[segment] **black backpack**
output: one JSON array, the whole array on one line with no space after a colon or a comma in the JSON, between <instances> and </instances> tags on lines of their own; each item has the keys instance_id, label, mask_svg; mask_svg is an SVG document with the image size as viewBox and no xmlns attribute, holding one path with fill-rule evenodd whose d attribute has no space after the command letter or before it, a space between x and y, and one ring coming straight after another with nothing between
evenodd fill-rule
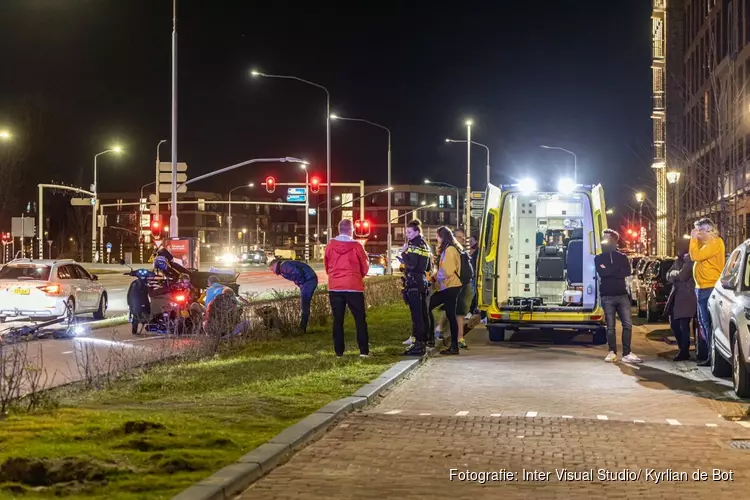
<instances>
[{"instance_id":1,"label":"black backpack","mask_svg":"<svg viewBox=\"0 0 750 500\"><path fill-rule=\"evenodd\" d=\"M474 277L474 272L469 253L463 250L456 246L456 250L459 252L461 265L458 275L462 285L466 285L470 284Z\"/></svg>"}]
</instances>

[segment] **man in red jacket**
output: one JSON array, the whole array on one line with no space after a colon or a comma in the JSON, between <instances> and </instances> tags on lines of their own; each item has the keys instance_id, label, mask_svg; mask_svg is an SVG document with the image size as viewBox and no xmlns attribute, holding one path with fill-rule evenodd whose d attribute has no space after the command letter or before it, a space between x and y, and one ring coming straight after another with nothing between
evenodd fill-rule
<instances>
[{"instance_id":1,"label":"man in red jacket","mask_svg":"<svg viewBox=\"0 0 750 500\"><path fill-rule=\"evenodd\" d=\"M345 348L344 335L344 319L347 305L355 321L358 347L360 351L360 357L369 357L369 338L367 329L363 280L369 269L368 259L363 246L352 237L353 229L352 221L344 218L339 224L339 236L331 240L326 247L324 260L328 281L329 298L333 315L333 337L335 354L339 357L343 356Z\"/></svg>"}]
</instances>

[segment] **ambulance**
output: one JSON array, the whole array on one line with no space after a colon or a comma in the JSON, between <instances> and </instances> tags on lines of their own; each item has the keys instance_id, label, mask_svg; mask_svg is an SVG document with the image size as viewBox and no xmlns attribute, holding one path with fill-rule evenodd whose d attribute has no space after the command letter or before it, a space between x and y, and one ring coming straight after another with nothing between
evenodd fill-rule
<instances>
[{"instance_id":1,"label":"ambulance","mask_svg":"<svg viewBox=\"0 0 750 500\"><path fill-rule=\"evenodd\" d=\"M477 263L477 291L479 308L486 313L490 341L505 341L511 332L527 329L539 329L548 333L565 330L592 334L594 344L606 343L605 319L599 295L594 258L601 250L601 233L607 226L605 200L601 185L579 185L568 179L562 179L554 189L544 186L541 190L533 180L525 179L516 184L487 187Z\"/></svg>"}]
</instances>

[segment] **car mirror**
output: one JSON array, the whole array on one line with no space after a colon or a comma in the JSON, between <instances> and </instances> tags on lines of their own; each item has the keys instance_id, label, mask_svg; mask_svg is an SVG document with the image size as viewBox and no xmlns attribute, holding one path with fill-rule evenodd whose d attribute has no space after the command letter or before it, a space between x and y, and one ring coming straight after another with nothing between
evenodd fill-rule
<instances>
[{"instance_id":1,"label":"car mirror","mask_svg":"<svg viewBox=\"0 0 750 500\"><path fill-rule=\"evenodd\" d=\"M98 275L94 274L92 276L91 274L92 281L98 281L99 279Z\"/></svg>"},{"instance_id":2,"label":"car mirror","mask_svg":"<svg viewBox=\"0 0 750 500\"><path fill-rule=\"evenodd\" d=\"M730 290L735 290L736 288L736 283L734 279L722 279L721 281L721 285L723 289Z\"/></svg>"}]
</instances>

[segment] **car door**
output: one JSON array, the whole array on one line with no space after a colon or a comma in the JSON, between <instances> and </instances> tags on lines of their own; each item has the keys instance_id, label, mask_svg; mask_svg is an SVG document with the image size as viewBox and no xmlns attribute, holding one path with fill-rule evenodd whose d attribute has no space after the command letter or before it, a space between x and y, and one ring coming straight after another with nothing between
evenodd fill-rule
<instances>
[{"instance_id":1,"label":"car door","mask_svg":"<svg viewBox=\"0 0 750 500\"><path fill-rule=\"evenodd\" d=\"M651 268L655 265L656 261L652 260L647 260L638 276L637 291L637 302L641 311L645 311L647 306L648 291L649 283L649 277L651 273Z\"/></svg>"},{"instance_id":2,"label":"car door","mask_svg":"<svg viewBox=\"0 0 750 500\"><path fill-rule=\"evenodd\" d=\"M76 274L70 265L62 265L57 268L57 278L64 290L65 294L74 298L75 302L75 310L78 311L85 307L85 298L83 293L80 288Z\"/></svg>"},{"instance_id":3,"label":"car door","mask_svg":"<svg viewBox=\"0 0 750 500\"><path fill-rule=\"evenodd\" d=\"M92 276L81 265L72 265L78 277L78 282L85 297L86 309L89 310L94 310L98 308L101 286L98 282L94 281Z\"/></svg>"},{"instance_id":4,"label":"car door","mask_svg":"<svg viewBox=\"0 0 750 500\"><path fill-rule=\"evenodd\" d=\"M728 260L724 270L709 299L709 312L711 316L713 331L715 337L715 341L720 350L726 354L731 352L729 337L729 323L732 308L735 302L736 293L739 285L739 274L741 266L743 253L742 249L738 248L733 251Z\"/></svg>"}]
</instances>

